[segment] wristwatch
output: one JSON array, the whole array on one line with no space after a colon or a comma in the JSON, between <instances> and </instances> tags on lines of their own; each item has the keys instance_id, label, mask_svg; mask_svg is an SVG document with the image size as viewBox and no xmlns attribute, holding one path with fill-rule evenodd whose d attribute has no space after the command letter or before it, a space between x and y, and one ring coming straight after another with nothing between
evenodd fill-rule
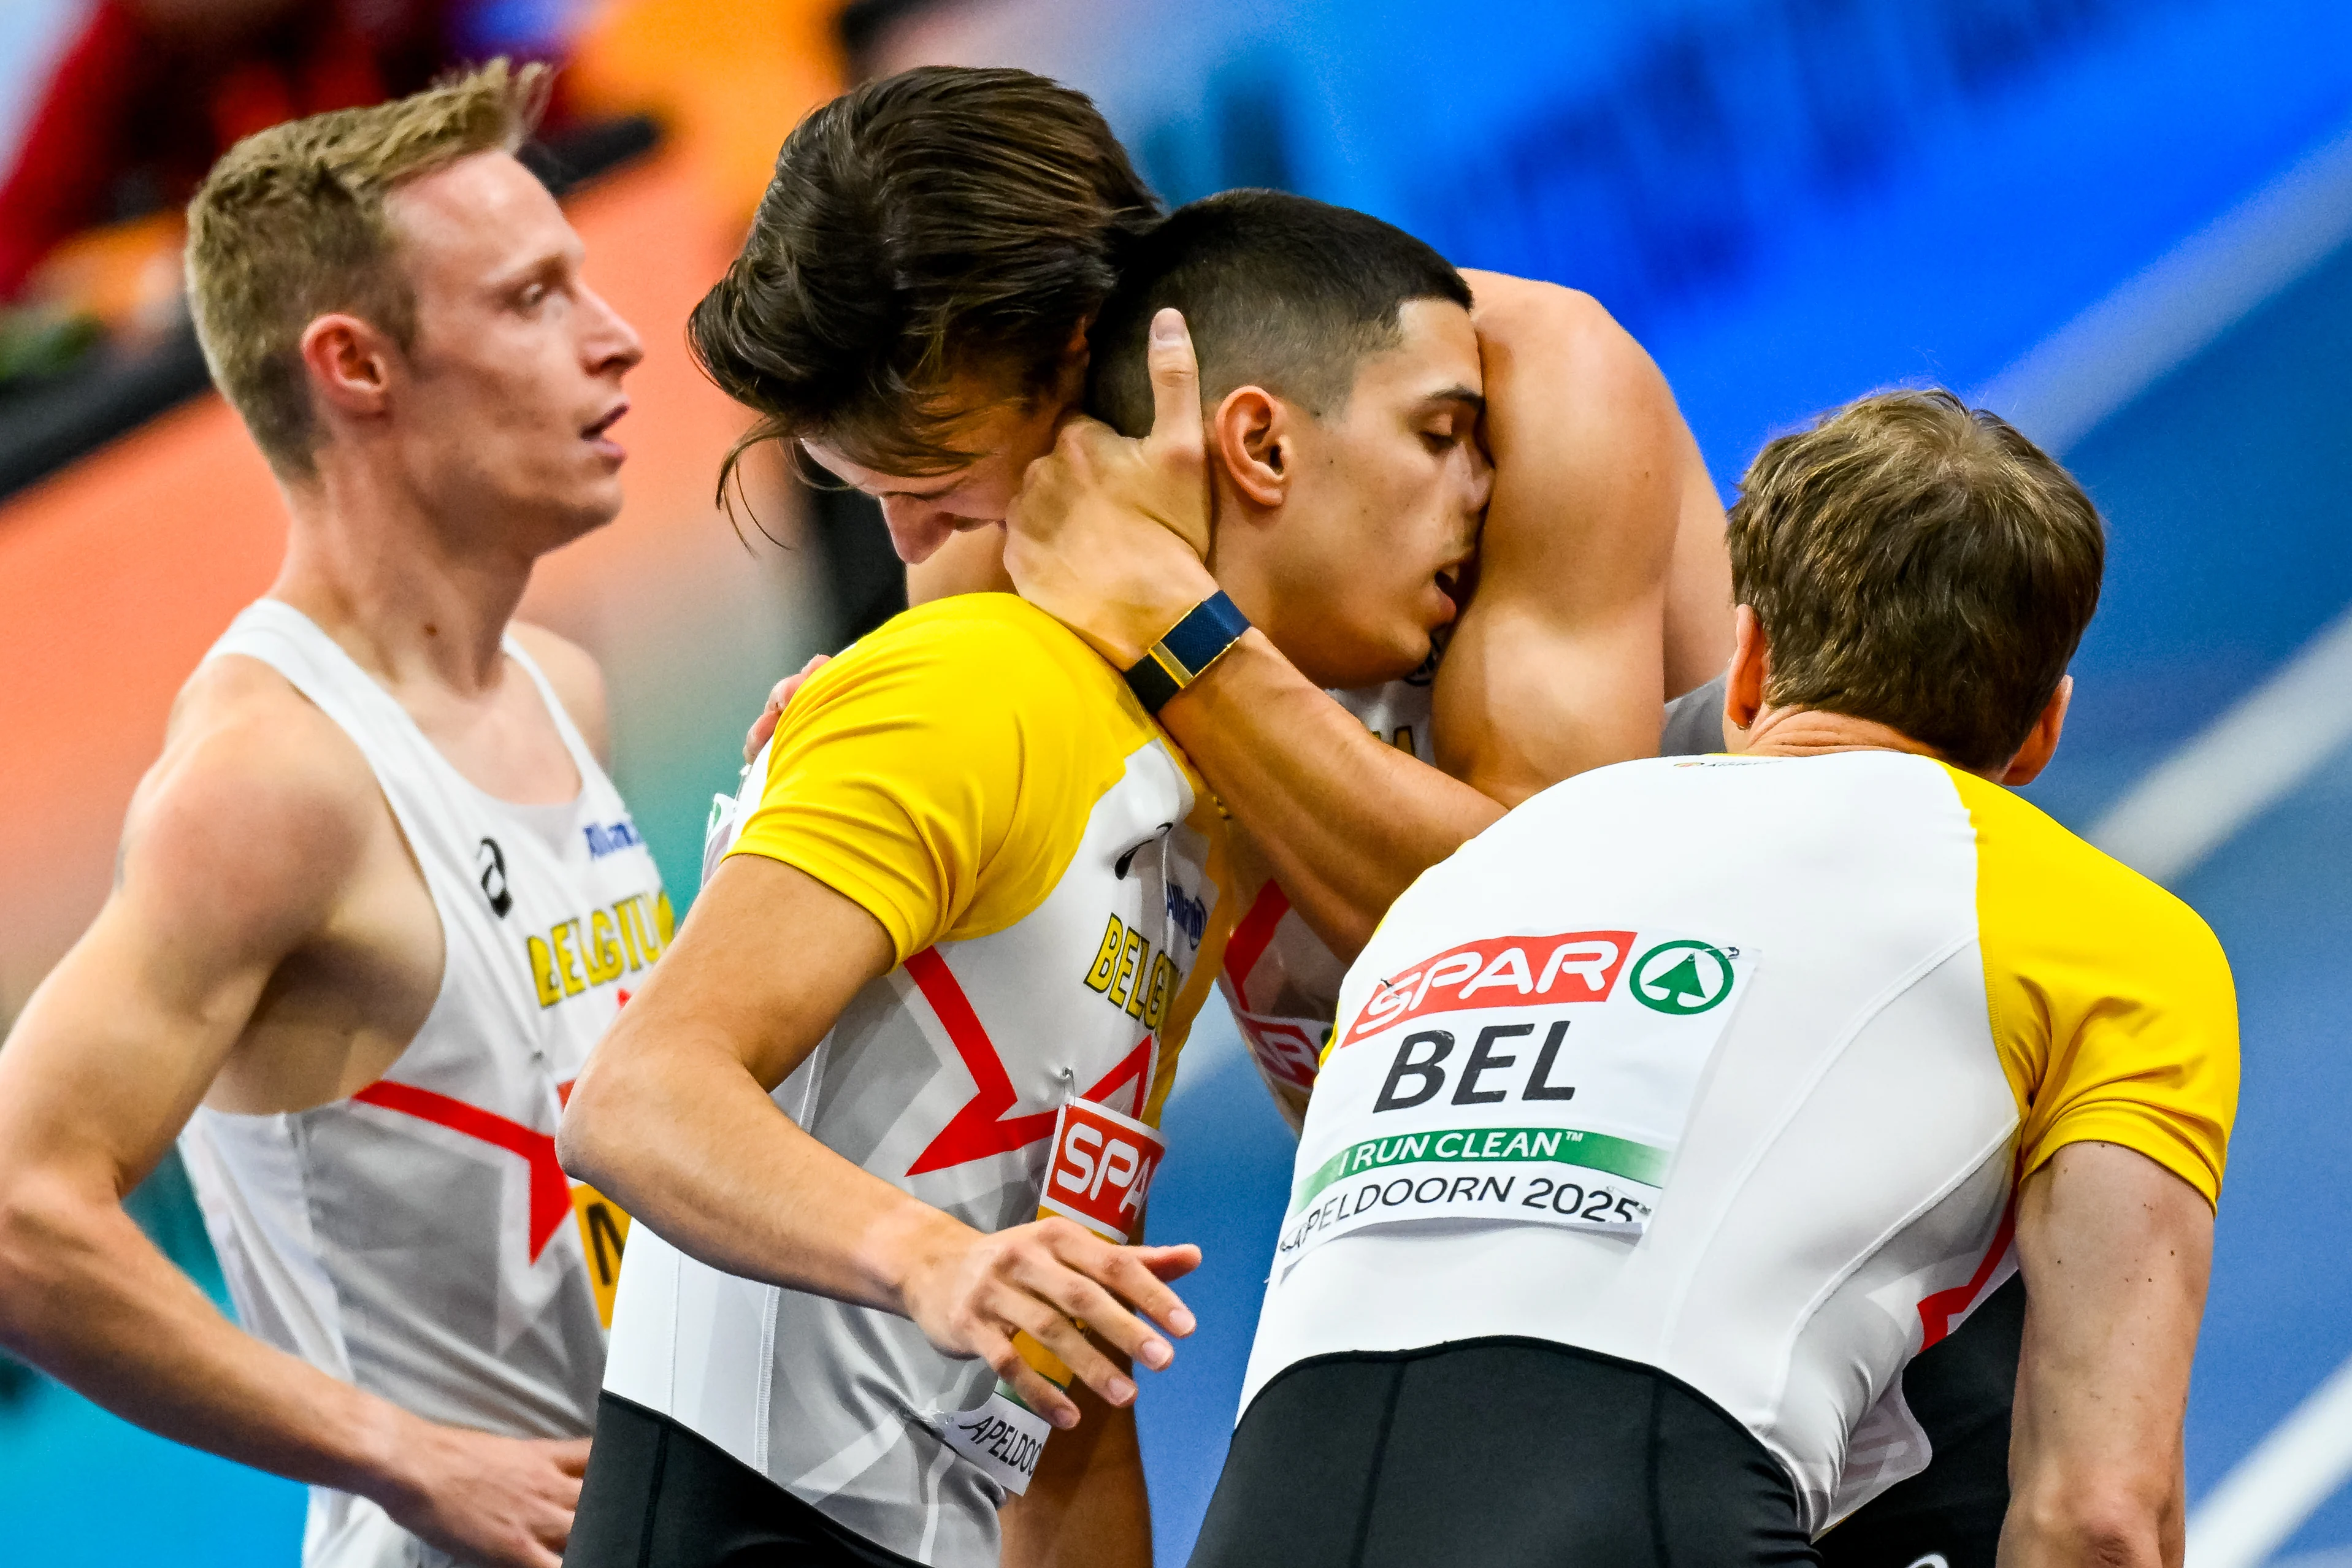
<instances>
[{"instance_id":1,"label":"wristwatch","mask_svg":"<svg viewBox=\"0 0 2352 1568\"><path fill-rule=\"evenodd\" d=\"M1244 633L1251 625L1222 590L1194 606L1147 651L1145 656L1123 673L1126 683L1148 713L1156 715L1166 703L1202 674Z\"/></svg>"}]
</instances>

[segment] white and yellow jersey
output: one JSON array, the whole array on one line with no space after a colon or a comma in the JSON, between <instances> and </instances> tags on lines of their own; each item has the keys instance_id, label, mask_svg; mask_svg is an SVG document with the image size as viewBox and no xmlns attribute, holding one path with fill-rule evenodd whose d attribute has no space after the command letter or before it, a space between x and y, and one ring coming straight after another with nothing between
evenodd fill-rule
<instances>
[{"instance_id":1,"label":"white and yellow jersey","mask_svg":"<svg viewBox=\"0 0 2352 1568\"><path fill-rule=\"evenodd\" d=\"M1184 1038L1215 973L1227 920L1221 820L1186 764L1108 665L1059 623L1010 594L947 598L902 614L831 663L800 690L736 803L723 802L714 831L737 853L766 855L806 872L870 911L890 935L899 964L857 994L822 1044L773 1092L776 1104L837 1154L982 1231L1034 1219L1057 1110L1080 1098L1156 1125ZM996 1379L986 1364L940 1355L912 1322L888 1313L730 1277L683 1255L640 1225L622 1279L606 1389L688 1426L869 1542L923 1563L994 1562L1002 1487L940 1438L942 1417L982 1405ZM777 932L777 962L794 961L792 933Z\"/></svg>"},{"instance_id":2,"label":"white and yellow jersey","mask_svg":"<svg viewBox=\"0 0 2352 1568\"><path fill-rule=\"evenodd\" d=\"M2005 789L1920 756L1860 751L1799 759L1667 758L1601 768L1546 790L1422 877L1395 905L1347 977L1313 1100L1244 1398L1307 1357L1507 1335L1553 1341L1662 1369L1717 1403L1781 1459L1816 1533L1926 1463L1926 1443L1901 1402L1901 1372L2012 1272L2016 1186L2069 1143L2097 1140L2137 1150L2213 1200L2219 1192L2239 1075L2235 998L2222 950L2193 911Z\"/></svg>"}]
</instances>

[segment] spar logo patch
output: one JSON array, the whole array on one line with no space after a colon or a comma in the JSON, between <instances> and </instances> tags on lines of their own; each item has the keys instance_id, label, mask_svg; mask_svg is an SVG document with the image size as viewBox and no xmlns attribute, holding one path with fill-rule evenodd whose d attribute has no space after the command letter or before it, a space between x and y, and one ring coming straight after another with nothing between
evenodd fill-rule
<instances>
[{"instance_id":1,"label":"spar logo patch","mask_svg":"<svg viewBox=\"0 0 2352 1568\"><path fill-rule=\"evenodd\" d=\"M1719 1004L1729 994L1733 977L1730 956L1711 945L1693 939L1677 939L1657 944L1634 963L1631 989L1636 1000L1655 1011L1678 1017L1704 1013Z\"/></svg>"},{"instance_id":2,"label":"spar logo patch","mask_svg":"<svg viewBox=\"0 0 2352 1568\"><path fill-rule=\"evenodd\" d=\"M1608 997L1636 936L1630 931L1588 931L1541 936L1504 936L1468 943L1442 953L1381 984L1344 1037L1350 1042L1417 1017L1457 1009L1603 1001Z\"/></svg>"}]
</instances>

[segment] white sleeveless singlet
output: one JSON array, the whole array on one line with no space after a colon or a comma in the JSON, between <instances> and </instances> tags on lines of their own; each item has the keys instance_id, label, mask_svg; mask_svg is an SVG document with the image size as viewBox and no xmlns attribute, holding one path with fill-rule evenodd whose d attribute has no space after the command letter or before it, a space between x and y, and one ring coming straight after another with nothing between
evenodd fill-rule
<instances>
[{"instance_id":1,"label":"white sleeveless singlet","mask_svg":"<svg viewBox=\"0 0 2352 1568\"><path fill-rule=\"evenodd\" d=\"M519 1437L571 1438L591 1432L605 1354L604 1330L627 1219L558 1166L553 1140L562 1099L591 1049L669 938L673 918L657 871L622 800L529 655L509 637L504 648L537 687L583 779L576 801L545 807L501 802L472 785L437 751L395 699L299 611L267 599L246 609L206 656L243 655L270 665L346 732L366 758L425 881L442 925L446 956L439 991L425 1023L384 1077L347 1099L293 1114L236 1115L199 1108L179 1143L242 1324L259 1338L430 1420ZM370 1568L447 1563L362 1498L314 1487L305 1534L305 1568Z\"/></svg>"}]
</instances>

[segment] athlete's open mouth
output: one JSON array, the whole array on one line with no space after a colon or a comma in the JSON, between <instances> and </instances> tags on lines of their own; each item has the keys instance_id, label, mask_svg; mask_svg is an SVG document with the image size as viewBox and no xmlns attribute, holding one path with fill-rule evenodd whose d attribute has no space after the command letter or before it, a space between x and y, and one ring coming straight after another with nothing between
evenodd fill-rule
<instances>
[{"instance_id":1,"label":"athlete's open mouth","mask_svg":"<svg viewBox=\"0 0 2352 1568\"><path fill-rule=\"evenodd\" d=\"M582 432L583 439L593 441L603 440L612 426L630 410L630 404L625 398L600 419L585 426Z\"/></svg>"},{"instance_id":2,"label":"athlete's open mouth","mask_svg":"<svg viewBox=\"0 0 2352 1568\"><path fill-rule=\"evenodd\" d=\"M1453 610L1458 613L1460 606L1459 580L1459 566L1444 568L1435 573L1433 580L1440 592L1445 597Z\"/></svg>"}]
</instances>

